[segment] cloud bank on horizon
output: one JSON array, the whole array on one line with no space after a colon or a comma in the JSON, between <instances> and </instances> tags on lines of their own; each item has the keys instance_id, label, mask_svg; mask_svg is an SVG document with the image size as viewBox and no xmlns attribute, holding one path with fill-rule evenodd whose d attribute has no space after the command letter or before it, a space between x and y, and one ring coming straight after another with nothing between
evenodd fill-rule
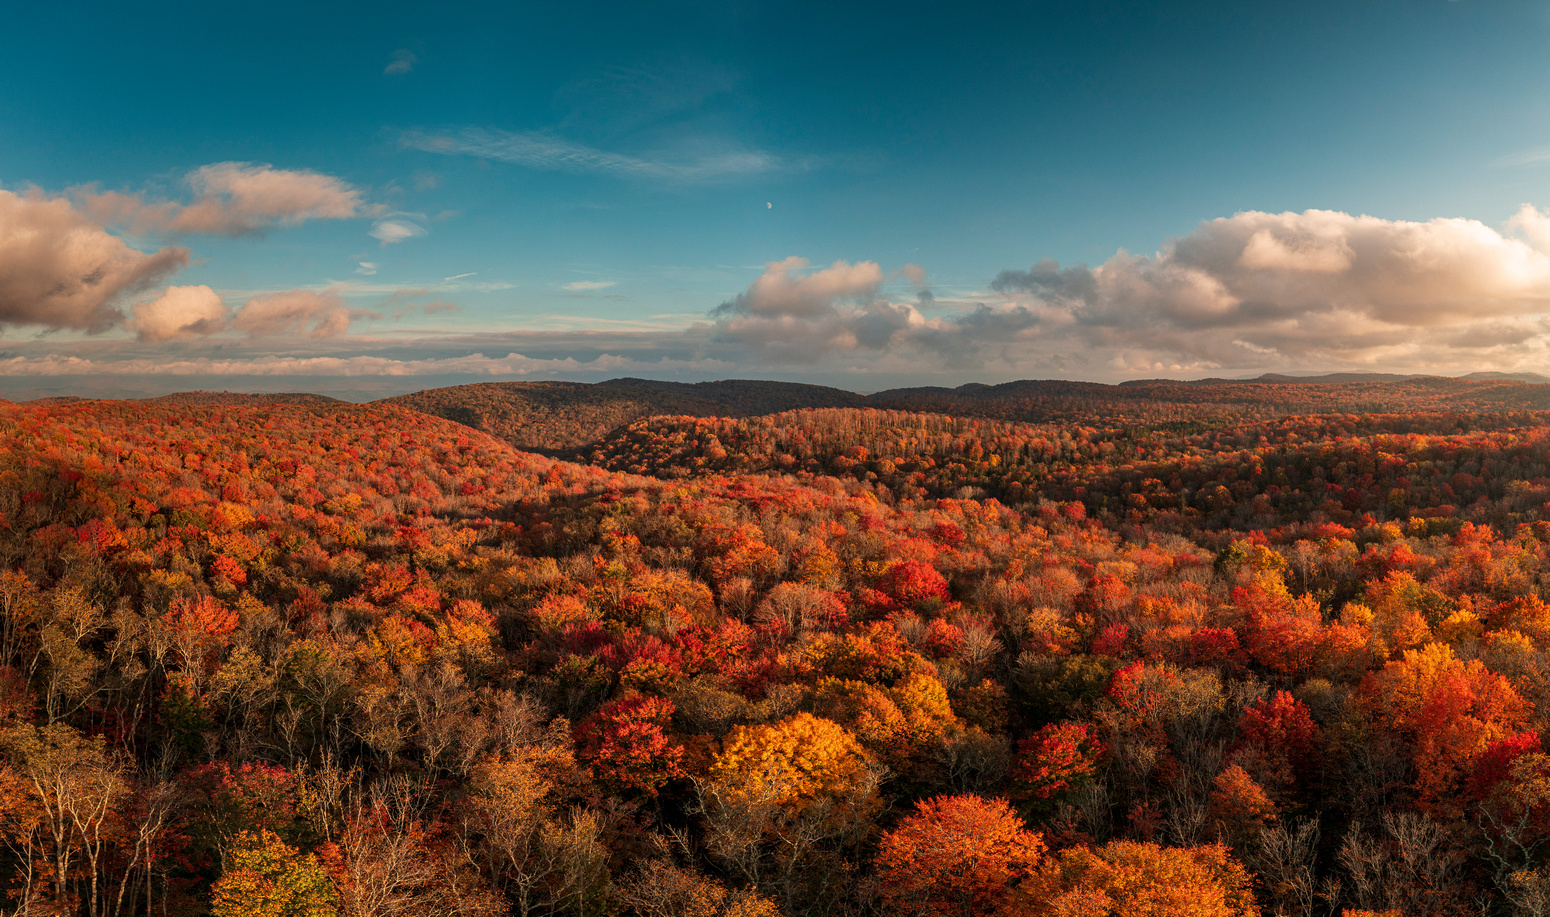
<instances>
[{"instance_id":1,"label":"cloud bank on horizon","mask_svg":"<svg viewBox=\"0 0 1550 917\"><path fill-rule=\"evenodd\" d=\"M713 310L719 335L781 362L814 362L830 355L880 355L910 352L965 369L993 362L1028 370L1101 362L1122 371L1192 371L1321 366L1497 366L1517 364L1544 355L1550 322L1550 218L1526 204L1501 233L1475 220L1445 218L1409 223L1321 210L1277 214L1246 212L1212 220L1148 257L1121 251L1097 267L1062 267L1043 259L1027 270L1005 269L991 281L989 295L959 301L951 312L934 295L903 303L882 296L883 270L873 262L845 263L797 276L807 262L793 257L774 263L743 293ZM918 266L903 268L921 279Z\"/></svg>"},{"instance_id":2,"label":"cloud bank on horizon","mask_svg":"<svg viewBox=\"0 0 1550 917\"><path fill-rule=\"evenodd\" d=\"M319 220L371 219L383 245L423 232L407 215L368 204L361 189L325 173L232 162L205 166L187 174L191 202L157 201L137 193L76 189L64 196L0 190L0 324L15 330L83 332L96 338L72 343L68 354L52 341L16 342L3 374L166 373L276 374L284 366L307 366L310 374L464 372L477 375L618 371L739 374L823 370L854 374L911 371L922 374L1082 377L1320 368L1467 370L1541 365L1550 343L1550 216L1527 204L1500 230L1460 217L1405 222L1324 210L1277 213L1250 211L1211 220L1146 256L1121 250L1095 267L1037 260L1030 269L1004 269L977 291L934 290L924 266L841 260L817 269L798 255L773 260L743 289L677 332L610 330L568 339L576 354L557 353L557 338L541 333L479 334L447 335L426 336L427 354L415 354L416 338L394 340L388 357L381 336L350 334L354 323L402 320L426 289L393 291L370 309L345 285L260 292L234 305L208 284L162 285L190 263L190 250L175 244L143 252L109 230L117 226L138 237L249 234ZM561 289L582 296L617 285L612 280L566 282ZM213 357L198 348L230 347L246 341L241 355ZM340 353L298 355L299 342L335 347ZM123 351L128 334L142 347L132 356ZM163 348L167 359L147 357L144 346ZM483 356L493 347L509 347L505 356ZM426 311L454 308L440 299ZM389 229L398 220L415 229Z\"/></svg>"}]
</instances>

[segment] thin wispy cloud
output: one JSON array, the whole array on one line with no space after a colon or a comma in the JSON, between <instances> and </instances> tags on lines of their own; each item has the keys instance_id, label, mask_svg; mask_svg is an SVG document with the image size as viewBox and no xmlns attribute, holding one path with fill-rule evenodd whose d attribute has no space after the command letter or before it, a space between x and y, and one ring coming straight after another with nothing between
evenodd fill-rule
<instances>
[{"instance_id":1,"label":"thin wispy cloud","mask_svg":"<svg viewBox=\"0 0 1550 917\"><path fill-rule=\"evenodd\" d=\"M573 281L562 285L560 289L571 292L582 292L606 289L617 285L618 281Z\"/></svg>"},{"instance_id":2,"label":"thin wispy cloud","mask_svg":"<svg viewBox=\"0 0 1550 917\"><path fill-rule=\"evenodd\" d=\"M625 136L662 128L681 128L685 123L711 119L717 110L730 107L753 108L753 100L737 97L738 74L717 63L678 59L614 65L598 74L570 83L555 94L554 105L567 111L557 129L566 134Z\"/></svg>"},{"instance_id":3,"label":"thin wispy cloud","mask_svg":"<svg viewBox=\"0 0 1550 917\"><path fill-rule=\"evenodd\" d=\"M414 281L394 282L360 279L330 280L296 287L249 289L243 288L228 288L217 291L226 299L236 301L298 290L329 293L348 299L359 299L382 296L395 296L409 289L421 294L485 293L516 289L516 284L500 281L471 282L463 279L449 278L445 280L418 282Z\"/></svg>"},{"instance_id":4,"label":"thin wispy cloud","mask_svg":"<svg viewBox=\"0 0 1550 917\"><path fill-rule=\"evenodd\" d=\"M400 139L400 147L447 155L463 155L548 171L605 174L628 178L691 183L773 173L788 167L781 157L758 149L735 149L685 156L637 156L595 148L541 132L507 132L474 127L447 133L406 132Z\"/></svg>"},{"instance_id":5,"label":"thin wispy cloud","mask_svg":"<svg viewBox=\"0 0 1550 917\"><path fill-rule=\"evenodd\" d=\"M424 220L421 214L393 213L375 222L368 234L380 241L382 247L426 235L427 230L416 220Z\"/></svg>"},{"instance_id":6,"label":"thin wispy cloud","mask_svg":"<svg viewBox=\"0 0 1550 917\"><path fill-rule=\"evenodd\" d=\"M395 293L404 288L410 287L436 293L469 292L497 292L516 288L516 284L503 281L471 281L466 279L476 274L465 274L434 281L422 282L388 283L359 280L330 281L305 287L309 289L337 291L342 296L365 296ZM275 291L252 291L256 293Z\"/></svg>"},{"instance_id":7,"label":"thin wispy cloud","mask_svg":"<svg viewBox=\"0 0 1550 917\"><path fill-rule=\"evenodd\" d=\"M383 71L385 75L401 75L409 73L418 61L417 57L412 51L405 49L399 49L393 54L390 62Z\"/></svg>"},{"instance_id":8,"label":"thin wispy cloud","mask_svg":"<svg viewBox=\"0 0 1550 917\"><path fill-rule=\"evenodd\" d=\"M1550 147L1542 147L1537 149L1522 151L1499 158L1492 163L1496 168L1508 168L1550 162Z\"/></svg>"},{"instance_id":9,"label":"thin wispy cloud","mask_svg":"<svg viewBox=\"0 0 1550 917\"><path fill-rule=\"evenodd\" d=\"M680 331L704 320L704 313L695 313L695 320L676 319L668 320L655 316L649 318L631 319L612 319L596 316L582 316L571 314L551 313L532 316L524 322L524 328L531 331L560 330L582 332L612 331L617 332L665 332Z\"/></svg>"},{"instance_id":10,"label":"thin wispy cloud","mask_svg":"<svg viewBox=\"0 0 1550 917\"><path fill-rule=\"evenodd\" d=\"M391 295L377 306L376 321L385 316L388 320L397 321L417 312L427 316L435 314L460 311L460 307L453 303L441 300L434 300L428 303L415 301L429 295L429 291L421 289L403 289Z\"/></svg>"}]
</instances>

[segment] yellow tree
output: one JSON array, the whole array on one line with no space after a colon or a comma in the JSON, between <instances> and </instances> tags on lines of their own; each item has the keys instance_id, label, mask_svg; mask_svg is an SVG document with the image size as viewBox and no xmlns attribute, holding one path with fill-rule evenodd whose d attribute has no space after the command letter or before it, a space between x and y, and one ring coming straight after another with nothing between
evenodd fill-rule
<instances>
[{"instance_id":1,"label":"yellow tree","mask_svg":"<svg viewBox=\"0 0 1550 917\"><path fill-rule=\"evenodd\" d=\"M821 848L843 846L863 836L870 828L878 803L876 791L884 772L846 729L831 721L802 712L772 725L735 728L699 786L701 805L706 816L707 844L712 855L734 868L757 887L765 880L773 880L788 903L801 889L816 895L844 869L842 857L820 862L815 855Z\"/></svg>"},{"instance_id":2,"label":"yellow tree","mask_svg":"<svg viewBox=\"0 0 1550 917\"><path fill-rule=\"evenodd\" d=\"M314 855L301 853L283 842L272 831L240 832L226 857L222 874L213 889L211 911L213 917L337 917L339 912L337 892L332 880Z\"/></svg>"}]
</instances>

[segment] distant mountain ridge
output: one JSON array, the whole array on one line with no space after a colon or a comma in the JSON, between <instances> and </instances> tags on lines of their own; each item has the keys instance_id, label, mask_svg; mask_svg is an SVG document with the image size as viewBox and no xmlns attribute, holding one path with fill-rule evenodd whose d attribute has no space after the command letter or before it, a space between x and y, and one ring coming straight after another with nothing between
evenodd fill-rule
<instances>
[{"instance_id":1,"label":"distant mountain ridge","mask_svg":"<svg viewBox=\"0 0 1550 917\"><path fill-rule=\"evenodd\" d=\"M685 383L623 378L594 384L563 382L505 382L477 383L423 391L381 400L377 404L394 404L458 422L494 435L521 449L553 454L565 452L599 441L621 427L652 415L673 415L746 417L812 407L862 407L868 404L867 396L823 386L750 380Z\"/></svg>"},{"instance_id":2,"label":"distant mountain ridge","mask_svg":"<svg viewBox=\"0 0 1550 917\"><path fill-rule=\"evenodd\" d=\"M1474 381L1493 380L1508 380L1539 384L1550 383L1550 376L1529 372L1510 373L1492 372L1474 372L1460 378Z\"/></svg>"},{"instance_id":3,"label":"distant mountain ridge","mask_svg":"<svg viewBox=\"0 0 1550 917\"><path fill-rule=\"evenodd\" d=\"M1356 383L1390 381L1405 381L1425 378L1438 379L1460 379L1468 381L1513 381L1537 384L1550 383L1550 376L1529 372L1507 373L1491 371L1477 371L1463 376L1451 377L1428 374L1349 373L1332 373L1307 376L1267 373L1248 381L1302 384ZM1217 380L1199 380L1204 381L1221 381Z\"/></svg>"},{"instance_id":4,"label":"distant mountain ridge","mask_svg":"<svg viewBox=\"0 0 1550 917\"><path fill-rule=\"evenodd\" d=\"M151 402L197 405L251 405L274 404L342 404L347 403L340 399L325 395L298 392L278 393L240 393L225 391L211 391L197 390L176 393L143 400Z\"/></svg>"},{"instance_id":5,"label":"distant mountain ridge","mask_svg":"<svg viewBox=\"0 0 1550 917\"><path fill-rule=\"evenodd\" d=\"M1187 432L1303 414L1379 414L1412 412L1505 412L1550 410L1550 375L1481 371L1460 378L1421 374L1335 373L1307 376L1268 373L1249 379L1133 380L1114 385L1054 379L897 388L864 395L828 386L749 379L688 383L625 377L597 383L529 381L475 383L423 390L373 402L409 408L486 432L521 450L568 458L584 457L631 425L654 416L741 419L813 409L876 409L1037 424L1064 424L1100 428L1136 427ZM341 404L340 399L309 393L251 393L197 390L144 399L145 403L201 405ZM84 400L76 397L52 397L25 402L34 406L56 406Z\"/></svg>"},{"instance_id":6,"label":"distant mountain ridge","mask_svg":"<svg viewBox=\"0 0 1550 917\"><path fill-rule=\"evenodd\" d=\"M376 402L403 406L480 429L521 449L571 457L639 420L661 415L744 418L804 409L875 408L1031 423L1062 423L1101 427L1136 426L1199 429L1300 414L1346 413L1365 414L1416 411L1517 411L1550 409L1549 377L1526 374L1477 373L1474 378L1367 373L1338 373L1307 377L1268 374L1254 379L1137 380L1116 385L1058 380L1026 380L997 384L972 383L952 388L928 386L894 389L863 395L820 385L740 379L692 383L623 378L592 384L569 382L491 382L427 390Z\"/></svg>"},{"instance_id":7,"label":"distant mountain ridge","mask_svg":"<svg viewBox=\"0 0 1550 917\"><path fill-rule=\"evenodd\" d=\"M203 405L324 404L343 404L347 402L331 396L301 392L279 393L248 393L221 391L192 390L143 399L130 399L149 403ZM36 406L59 406L93 399L76 396L52 396L21 402Z\"/></svg>"},{"instance_id":8,"label":"distant mountain ridge","mask_svg":"<svg viewBox=\"0 0 1550 917\"><path fill-rule=\"evenodd\" d=\"M652 391L666 396L701 400L733 411L761 414L806 407L858 407L866 405L869 400L867 396L832 387L801 383L737 379L695 383L667 382L626 377L602 382L599 386Z\"/></svg>"}]
</instances>

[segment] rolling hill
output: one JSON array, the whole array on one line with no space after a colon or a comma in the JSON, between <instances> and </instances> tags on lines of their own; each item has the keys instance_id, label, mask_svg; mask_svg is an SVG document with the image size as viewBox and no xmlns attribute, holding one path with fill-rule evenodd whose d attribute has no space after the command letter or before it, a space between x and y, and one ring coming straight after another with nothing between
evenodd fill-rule
<instances>
[{"instance_id":1,"label":"rolling hill","mask_svg":"<svg viewBox=\"0 0 1550 917\"><path fill-rule=\"evenodd\" d=\"M637 420L656 415L722 416L737 417L754 416L801 408L856 407L866 405L867 397L828 387L790 383L735 380L690 384L626 378L592 384L561 382L513 382L479 383L424 391L383 400L380 404L394 404L454 421L488 433L522 449L544 453L560 453L586 446Z\"/></svg>"},{"instance_id":2,"label":"rolling hill","mask_svg":"<svg viewBox=\"0 0 1550 917\"><path fill-rule=\"evenodd\" d=\"M551 455L584 456L595 445L635 422L658 416L747 418L803 409L870 408L1038 424L1073 424L1102 428L1135 427L1176 431L1203 430L1306 414L1377 414L1413 411L1444 412L1470 411L1501 412L1550 409L1550 387L1506 378L1461 379L1431 376L1382 376L1377 373L1321 377L1266 376L1251 380L1208 379L1195 381L1143 380L1116 385L1052 380L1028 380L995 385L971 384L953 388L929 387L896 389L863 395L823 386L750 380L730 380L692 384L624 378L593 384L566 382L495 382L432 389L376 402L402 406L482 430L518 448Z\"/></svg>"}]
</instances>

